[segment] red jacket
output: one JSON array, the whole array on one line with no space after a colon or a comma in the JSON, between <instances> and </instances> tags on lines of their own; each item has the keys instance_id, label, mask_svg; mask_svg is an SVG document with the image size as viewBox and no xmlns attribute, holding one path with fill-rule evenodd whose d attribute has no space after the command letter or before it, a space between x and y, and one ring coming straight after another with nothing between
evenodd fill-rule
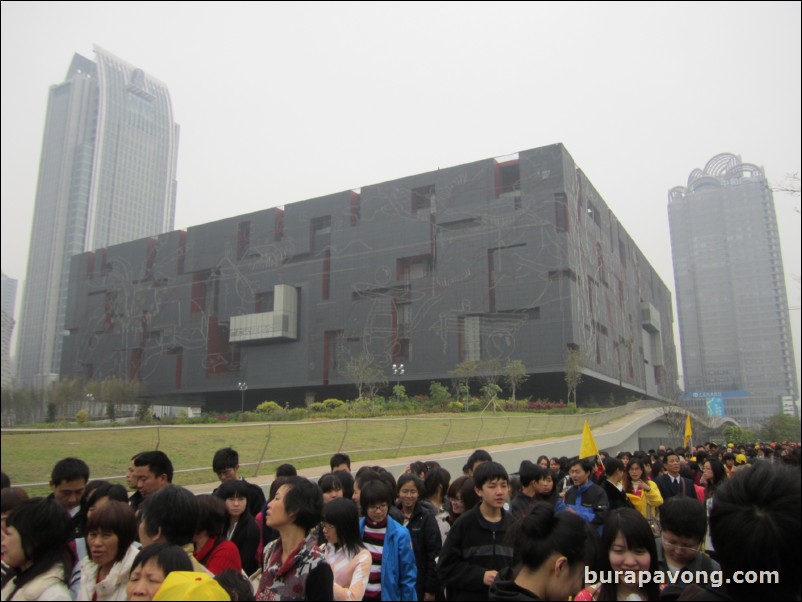
<instances>
[{"instance_id":1,"label":"red jacket","mask_svg":"<svg viewBox=\"0 0 802 602\"><path fill-rule=\"evenodd\" d=\"M242 565L239 550L234 543L222 537L216 538L209 538L206 543L201 549L194 552L194 557L210 571L215 575L227 569L233 569L238 572L242 570Z\"/></svg>"}]
</instances>

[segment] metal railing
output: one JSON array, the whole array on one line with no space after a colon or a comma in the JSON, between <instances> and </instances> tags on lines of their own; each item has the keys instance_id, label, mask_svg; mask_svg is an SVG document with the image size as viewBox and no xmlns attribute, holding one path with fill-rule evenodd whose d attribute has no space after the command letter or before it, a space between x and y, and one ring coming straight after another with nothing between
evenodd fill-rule
<instances>
[{"instance_id":1,"label":"metal railing","mask_svg":"<svg viewBox=\"0 0 802 602\"><path fill-rule=\"evenodd\" d=\"M521 441L535 441L551 436L581 433L585 419L593 428L642 409L665 405L648 399L590 413L574 414L489 415L386 418L348 418L329 420L297 422L276 422L209 425L155 425L81 429L2 429L3 438L20 434L53 435L59 433L77 434L113 431L123 437L126 432L135 432L133 452L149 449L160 449L169 455L185 450L181 431L196 431L199 436L190 438L195 442L208 441L215 430L228 429L226 436L237 441L234 445L240 453L242 468L254 468L252 477L258 476L263 468L289 462L300 468L324 464L334 452L347 452L353 460L392 458L415 453L421 455L439 453L447 449L465 449ZM211 458L215 449L203 450L210 460L205 466L175 470L175 474L205 473L211 477ZM19 487L47 487L48 480L23 484ZM125 480L123 474L96 478L115 481ZM257 431L249 437L242 429ZM155 434L155 446L152 437L144 436L145 432ZM121 460L127 464L130 453Z\"/></svg>"}]
</instances>

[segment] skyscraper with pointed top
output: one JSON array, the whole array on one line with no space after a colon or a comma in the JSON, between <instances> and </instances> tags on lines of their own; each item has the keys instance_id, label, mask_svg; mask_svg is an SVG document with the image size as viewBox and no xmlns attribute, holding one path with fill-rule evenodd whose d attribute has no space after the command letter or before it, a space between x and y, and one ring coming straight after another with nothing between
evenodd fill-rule
<instances>
[{"instance_id":1,"label":"skyscraper with pointed top","mask_svg":"<svg viewBox=\"0 0 802 602\"><path fill-rule=\"evenodd\" d=\"M75 254L169 231L173 228L176 192L176 165L179 128L174 120L169 91L164 83L95 45L95 62L75 53L64 82L50 88L38 181L17 354L18 378L21 385L43 387L58 378L67 299L70 259Z\"/></svg>"},{"instance_id":2,"label":"skyscraper with pointed top","mask_svg":"<svg viewBox=\"0 0 802 602\"><path fill-rule=\"evenodd\" d=\"M772 193L762 169L727 152L711 158L704 169L693 169L686 185L670 189L668 208L685 388L685 403L691 409L703 414L731 416L743 426L754 428L764 419L782 411L783 398L799 396L778 228Z\"/></svg>"}]
</instances>

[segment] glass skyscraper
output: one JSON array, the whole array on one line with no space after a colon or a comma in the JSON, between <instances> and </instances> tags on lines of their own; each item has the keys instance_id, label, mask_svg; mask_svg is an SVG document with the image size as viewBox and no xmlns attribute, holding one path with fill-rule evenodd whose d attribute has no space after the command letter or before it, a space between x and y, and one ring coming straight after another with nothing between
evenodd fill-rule
<instances>
[{"instance_id":1,"label":"glass skyscraper","mask_svg":"<svg viewBox=\"0 0 802 602\"><path fill-rule=\"evenodd\" d=\"M684 399L689 408L704 414L731 416L743 426L756 427L762 419L781 412L783 396L799 396L779 236L772 194L762 169L731 154L721 154L712 158L702 170L696 169L690 174L687 185L673 188L669 193L669 217L685 389Z\"/></svg>"},{"instance_id":2,"label":"glass skyscraper","mask_svg":"<svg viewBox=\"0 0 802 602\"><path fill-rule=\"evenodd\" d=\"M75 53L64 82L50 88L37 189L17 356L19 384L41 387L58 378L66 307L70 261L73 255L168 231L173 229L176 191L176 163L179 129L174 120L169 92L165 84L95 45L96 62Z\"/></svg>"}]
</instances>

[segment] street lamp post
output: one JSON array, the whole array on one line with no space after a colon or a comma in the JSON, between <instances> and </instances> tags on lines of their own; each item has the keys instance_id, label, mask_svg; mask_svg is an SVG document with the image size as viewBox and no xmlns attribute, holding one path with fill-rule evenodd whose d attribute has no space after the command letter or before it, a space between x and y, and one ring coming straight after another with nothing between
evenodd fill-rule
<instances>
[{"instance_id":1,"label":"street lamp post","mask_svg":"<svg viewBox=\"0 0 802 602\"><path fill-rule=\"evenodd\" d=\"M238 382L238 389L240 390L241 394L241 412L244 412L244 394L248 387L247 382Z\"/></svg>"},{"instance_id":2,"label":"street lamp post","mask_svg":"<svg viewBox=\"0 0 802 602\"><path fill-rule=\"evenodd\" d=\"M404 364L393 364L392 367L393 373L396 377L396 396L398 402L400 399L398 388L400 385L400 375L403 375L405 371Z\"/></svg>"}]
</instances>

